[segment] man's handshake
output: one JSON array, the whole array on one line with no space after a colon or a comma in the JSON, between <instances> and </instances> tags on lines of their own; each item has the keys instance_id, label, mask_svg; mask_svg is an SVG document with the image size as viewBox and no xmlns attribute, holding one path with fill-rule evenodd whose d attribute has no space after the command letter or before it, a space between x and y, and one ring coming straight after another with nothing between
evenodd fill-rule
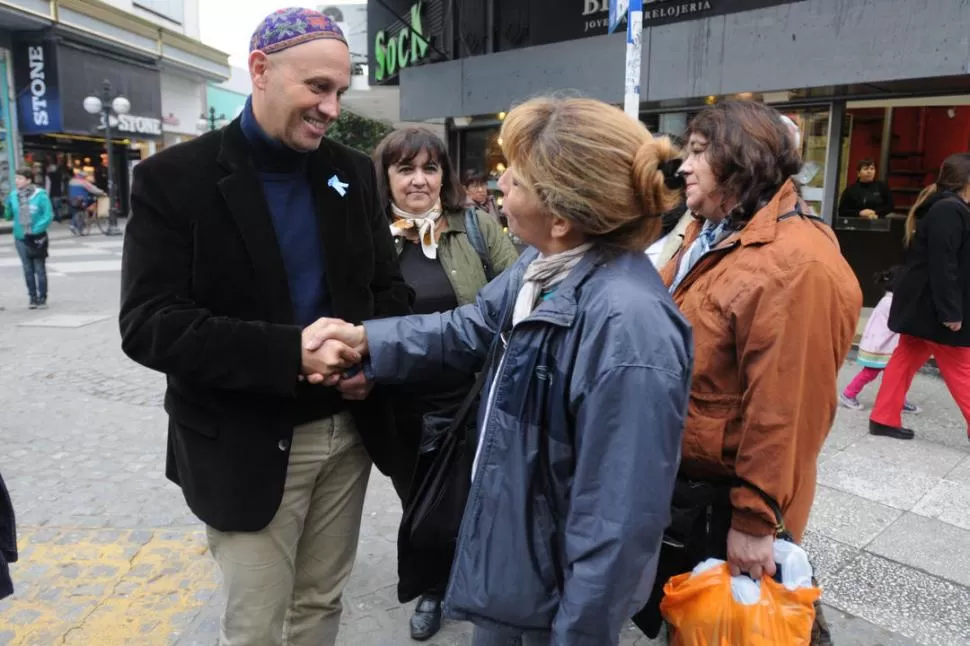
<instances>
[{"instance_id":1,"label":"man's handshake","mask_svg":"<svg viewBox=\"0 0 970 646\"><path fill-rule=\"evenodd\" d=\"M363 326L355 326L338 319L321 318L303 330L302 339L302 377L310 383L336 387L346 399L361 400L366 398L372 387L360 371L352 376L346 376L347 371L360 363L367 352L366 334Z\"/></svg>"}]
</instances>

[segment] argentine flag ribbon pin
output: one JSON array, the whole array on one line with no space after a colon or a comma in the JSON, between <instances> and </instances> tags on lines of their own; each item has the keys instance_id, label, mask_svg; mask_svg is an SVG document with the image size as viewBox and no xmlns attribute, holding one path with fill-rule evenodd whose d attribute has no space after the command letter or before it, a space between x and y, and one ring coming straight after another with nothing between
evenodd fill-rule
<instances>
[{"instance_id":1,"label":"argentine flag ribbon pin","mask_svg":"<svg viewBox=\"0 0 970 646\"><path fill-rule=\"evenodd\" d=\"M335 175L330 178L328 182L328 186L332 188L342 197L346 197L346 192L349 187L348 183L341 182L338 177Z\"/></svg>"}]
</instances>

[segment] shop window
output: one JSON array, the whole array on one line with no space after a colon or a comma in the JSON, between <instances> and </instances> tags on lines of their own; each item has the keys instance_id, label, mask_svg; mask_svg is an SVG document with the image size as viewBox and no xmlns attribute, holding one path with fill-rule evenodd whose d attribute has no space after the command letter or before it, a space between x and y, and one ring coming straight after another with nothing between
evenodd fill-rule
<instances>
[{"instance_id":1,"label":"shop window","mask_svg":"<svg viewBox=\"0 0 970 646\"><path fill-rule=\"evenodd\" d=\"M133 0L134 6L144 9L169 20L181 24L184 19L184 5L183 0Z\"/></svg>"},{"instance_id":2,"label":"shop window","mask_svg":"<svg viewBox=\"0 0 970 646\"><path fill-rule=\"evenodd\" d=\"M801 152L803 167L798 179L802 184L802 195L806 202L820 215L823 211L823 193L830 112L827 108L808 108L784 112L801 130Z\"/></svg>"},{"instance_id":3,"label":"shop window","mask_svg":"<svg viewBox=\"0 0 970 646\"><path fill-rule=\"evenodd\" d=\"M484 171L488 174L490 188L497 190L496 182L506 167L506 162L499 141L499 127L467 130L463 132L462 159L458 162L462 171L471 169Z\"/></svg>"}]
</instances>

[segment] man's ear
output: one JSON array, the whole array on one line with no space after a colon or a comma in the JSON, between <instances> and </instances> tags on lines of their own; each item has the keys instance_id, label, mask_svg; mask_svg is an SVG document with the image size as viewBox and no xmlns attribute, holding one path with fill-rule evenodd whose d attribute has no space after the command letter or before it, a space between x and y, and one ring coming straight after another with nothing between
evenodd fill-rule
<instances>
[{"instance_id":1,"label":"man's ear","mask_svg":"<svg viewBox=\"0 0 970 646\"><path fill-rule=\"evenodd\" d=\"M259 50L255 50L249 54L248 63L252 86L261 90L266 90L267 79L266 75L271 63L269 57L263 52Z\"/></svg>"}]
</instances>

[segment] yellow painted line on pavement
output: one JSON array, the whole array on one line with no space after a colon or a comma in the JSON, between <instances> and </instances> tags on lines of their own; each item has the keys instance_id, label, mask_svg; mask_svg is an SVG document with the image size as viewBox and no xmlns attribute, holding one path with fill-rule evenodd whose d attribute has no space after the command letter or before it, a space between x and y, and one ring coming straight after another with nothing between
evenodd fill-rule
<instances>
[{"instance_id":1,"label":"yellow painted line on pavement","mask_svg":"<svg viewBox=\"0 0 970 646\"><path fill-rule=\"evenodd\" d=\"M74 530L28 529L22 533L19 543L22 558L10 568L16 589L14 596L0 603L0 643L12 646L50 646L58 644L93 646L145 646L171 644L187 629L218 585L217 570L205 546L204 534L200 531L136 530Z\"/></svg>"}]
</instances>

